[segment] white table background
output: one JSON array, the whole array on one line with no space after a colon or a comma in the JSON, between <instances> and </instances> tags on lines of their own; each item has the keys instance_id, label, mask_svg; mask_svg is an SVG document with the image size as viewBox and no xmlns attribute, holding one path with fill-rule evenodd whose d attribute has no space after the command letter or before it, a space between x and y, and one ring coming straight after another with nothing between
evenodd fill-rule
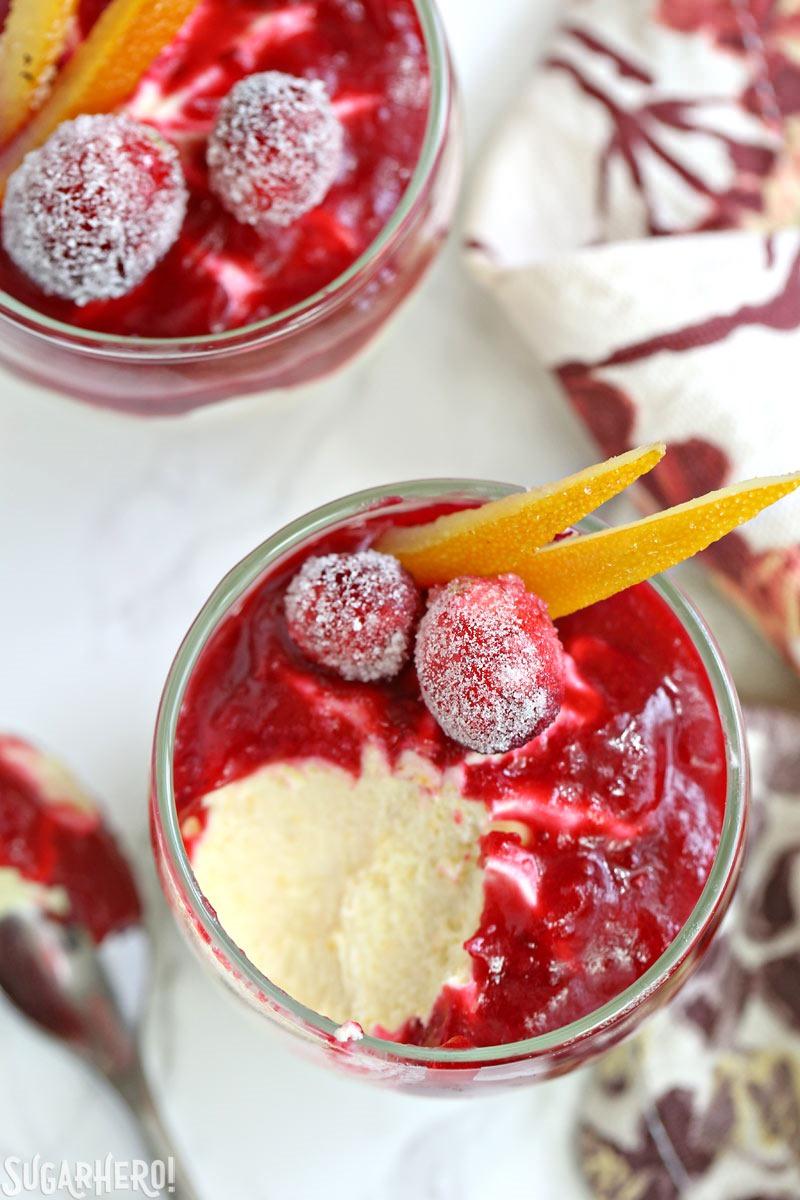
<instances>
[{"instance_id":1,"label":"white table background","mask_svg":"<svg viewBox=\"0 0 800 1200\"><path fill-rule=\"evenodd\" d=\"M466 275L454 242L422 289L367 358L331 380L294 394L245 399L187 418L145 422L83 408L1 375L0 384L0 726L42 742L66 759L103 801L136 861L157 928L158 980L145 1040L149 1073L203 1196L220 1200L459 1200L496 1196L508 1200L577 1200L584 1194L571 1162L570 1121L581 1087L581 1077L489 1099L443 1101L403 1097L345 1080L302 1061L202 974L176 936L153 879L146 830L148 754L157 700L171 657L194 614L226 569L279 525L325 500L368 485L421 476L462 475L531 483L557 477L592 460L592 447L552 385ZM130 1158L140 1150L135 1131L106 1088L0 1005L0 1153L56 1159ZM557 0L441 0L464 90L470 167L497 117L533 65L559 8ZM748 696L800 703L796 681L690 569L684 577L712 620Z\"/></svg>"}]
</instances>

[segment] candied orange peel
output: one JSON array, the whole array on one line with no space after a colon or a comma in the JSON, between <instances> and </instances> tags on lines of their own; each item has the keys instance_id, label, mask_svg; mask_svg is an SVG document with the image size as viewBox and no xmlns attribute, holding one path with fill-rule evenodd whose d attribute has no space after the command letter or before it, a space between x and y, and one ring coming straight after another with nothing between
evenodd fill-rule
<instances>
[{"instance_id":1,"label":"candied orange peel","mask_svg":"<svg viewBox=\"0 0 800 1200\"><path fill-rule=\"evenodd\" d=\"M730 486L629 524L552 542L554 538L653 467L665 453L663 443L634 450L556 483L437 519L425 525L393 529L381 538L375 547L397 557L422 587L441 584L463 575L486 576L513 572L547 603L552 618L562 617L609 597L689 559L800 487L800 473L748 481Z\"/></svg>"},{"instance_id":2,"label":"candied orange peel","mask_svg":"<svg viewBox=\"0 0 800 1200\"><path fill-rule=\"evenodd\" d=\"M753 480L733 485L632 523L561 541L534 553L520 574L528 588L545 600L553 618L567 615L637 584L686 560L751 519L764 509L800 487L800 473L791 475Z\"/></svg>"},{"instance_id":3,"label":"candied orange peel","mask_svg":"<svg viewBox=\"0 0 800 1200\"><path fill-rule=\"evenodd\" d=\"M72 21L77 11L79 0L12 0L0 40L0 144L8 142L46 98L58 61L65 49Z\"/></svg>"},{"instance_id":4,"label":"candied orange peel","mask_svg":"<svg viewBox=\"0 0 800 1200\"><path fill-rule=\"evenodd\" d=\"M28 152L42 144L59 124L80 114L93 114L111 111L130 95L146 71L161 51L174 38L200 0L111 0L98 19L85 41L81 44L58 77L46 102L0 158L0 189ZM27 6L31 0L21 0Z\"/></svg>"},{"instance_id":5,"label":"candied orange peel","mask_svg":"<svg viewBox=\"0 0 800 1200\"><path fill-rule=\"evenodd\" d=\"M665 453L665 444L657 443L633 450L554 483L487 503L481 507L443 516L428 524L390 530L376 545L380 551L395 555L423 587L443 583L462 575L522 574L534 551L620 493L658 463Z\"/></svg>"}]
</instances>

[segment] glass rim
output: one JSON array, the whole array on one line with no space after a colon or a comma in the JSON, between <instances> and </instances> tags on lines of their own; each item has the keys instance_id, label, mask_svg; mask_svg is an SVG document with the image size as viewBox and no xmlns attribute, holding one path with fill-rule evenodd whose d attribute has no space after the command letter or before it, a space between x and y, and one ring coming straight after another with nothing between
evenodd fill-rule
<instances>
[{"instance_id":1,"label":"glass rim","mask_svg":"<svg viewBox=\"0 0 800 1200\"><path fill-rule=\"evenodd\" d=\"M233 567L214 590L187 632L169 671L159 707L153 753L153 775L157 817L169 855L192 913L212 946L220 948L238 974L283 1011L329 1041L341 1025L300 1003L269 980L246 956L212 913L194 875L180 832L175 803L172 765L175 736L183 697L197 660L221 621L271 564L319 531L375 506L377 501L430 499L461 495L490 500L526 490L522 487L484 480L445 478L407 481L365 489L319 507L284 526ZM692 602L662 575L648 581L682 622L708 673L724 733L727 776L723 824L715 857L701 895L678 934L646 972L610 1001L578 1019L549 1032L513 1042L462 1049L413 1046L366 1034L353 1046L383 1059L431 1067L487 1065L534 1057L571 1045L616 1025L667 982L699 942L712 921L739 861L745 833L749 771L741 708L733 681L714 637ZM588 517L579 526L592 531L608 527L598 517Z\"/></svg>"},{"instance_id":2,"label":"glass rim","mask_svg":"<svg viewBox=\"0 0 800 1200\"><path fill-rule=\"evenodd\" d=\"M350 266L327 285L307 298L260 321L218 333L169 338L123 336L86 329L49 317L0 289L0 316L40 336L77 345L86 350L113 357L138 352L185 352L193 349L199 355L241 348L240 343L249 345L253 340L275 334L285 336L305 327L333 308L363 272L384 253L400 235L428 181L444 143L453 96L452 78L447 39L435 0L411 0L420 20L429 64L431 88L427 124L418 162L396 209L376 237Z\"/></svg>"}]
</instances>

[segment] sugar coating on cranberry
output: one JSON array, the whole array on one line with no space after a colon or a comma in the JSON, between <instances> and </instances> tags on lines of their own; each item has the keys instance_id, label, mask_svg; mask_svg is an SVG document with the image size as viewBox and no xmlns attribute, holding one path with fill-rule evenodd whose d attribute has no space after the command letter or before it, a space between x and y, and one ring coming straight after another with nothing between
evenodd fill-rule
<instances>
[{"instance_id":1,"label":"sugar coating on cranberry","mask_svg":"<svg viewBox=\"0 0 800 1200\"><path fill-rule=\"evenodd\" d=\"M45 292L82 306L94 301L122 297L142 282L177 240L186 212L187 190L177 151L153 130L123 115L82 116L61 125L41 148L30 152L8 181L3 207L2 239L5 250L16 266Z\"/></svg>"},{"instance_id":2,"label":"sugar coating on cranberry","mask_svg":"<svg viewBox=\"0 0 800 1200\"><path fill-rule=\"evenodd\" d=\"M423 700L441 727L455 741L482 754L502 753L520 747L545 730L556 719L564 697L564 664L561 643L542 599L527 591L518 576L506 575L493 578L461 578L433 591L418 630L415 654L416 667Z\"/></svg>"},{"instance_id":3,"label":"sugar coating on cranberry","mask_svg":"<svg viewBox=\"0 0 800 1200\"><path fill-rule=\"evenodd\" d=\"M208 143L207 158L211 187L225 206L242 224L289 226L322 202L337 177L342 155L343 131L323 82L271 71L248 76L236 85L222 102L217 121Z\"/></svg>"},{"instance_id":4,"label":"sugar coating on cranberry","mask_svg":"<svg viewBox=\"0 0 800 1200\"><path fill-rule=\"evenodd\" d=\"M413 631L419 610L419 593L413 580L396 558L370 550L347 554L331 554L308 558L289 585L285 598L285 610L290 637L311 661L335 671L349 681L371 682L396 676L410 655Z\"/></svg>"}]
</instances>

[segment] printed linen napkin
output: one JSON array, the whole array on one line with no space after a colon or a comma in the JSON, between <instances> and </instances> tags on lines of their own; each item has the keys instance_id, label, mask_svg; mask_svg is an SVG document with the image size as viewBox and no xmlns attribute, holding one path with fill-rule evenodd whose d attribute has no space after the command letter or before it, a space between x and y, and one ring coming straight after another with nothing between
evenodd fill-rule
<instances>
[{"instance_id":1,"label":"printed linen napkin","mask_svg":"<svg viewBox=\"0 0 800 1200\"><path fill-rule=\"evenodd\" d=\"M800 0L569 0L565 19L547 55L500 128L478 173L467 232L468 259L539 357L555 372L573 406L606 454L657 438L669 441L670 453L651 478L649 504L673 504L731 481L800 468ZM706 564L800 670L800 499L797 495L705 553Z\"/></svg>"},{"instance_id":2,"label":"printed linen napkin","mask_svg":"<svg viewBox=\"0 0 800 1200\"><path fill-rule=\"evenodd\" d=\"M753 817L747 870L723 929L702 968L672 1003L645 1025L642 1033L610 1054L594 1072L579 1126L577 1154L592 1194L600 1200L787 1200L800 1196L800 717L761 709L747 714L753 776Z\"/></svg>"}]
</instances>

